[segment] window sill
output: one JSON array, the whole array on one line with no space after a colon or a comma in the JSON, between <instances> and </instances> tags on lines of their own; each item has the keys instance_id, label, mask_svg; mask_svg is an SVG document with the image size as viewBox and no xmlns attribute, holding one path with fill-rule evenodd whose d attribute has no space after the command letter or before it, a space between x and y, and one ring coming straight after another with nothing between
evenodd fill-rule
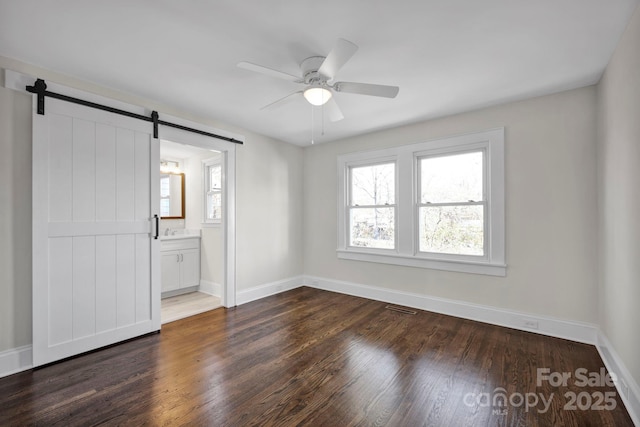
<instances>
[{"instance_id":1,"label":"window sill","mask_svg":"<svg viewBox=\"0 0 640 427\"><path fill-rule=\"evenodd\" d=\"M389 264L421 268L486 275L506 277L506 265L465 261L432 259L421 258L397 254L387 254L373 253L342 249L338 249L337 254L338 258L343 259L370 262Z\"/></svg>"},{"instance_id":2,"label":"window sill","mask_svg":"<svg viewBox=\"0 0 640 427\"><path fill-rule=\"evenodd\" d=\"M221 227L222 222L203 222L201 224L203 228L217 228Z\"/></svg>"}]
</instances>

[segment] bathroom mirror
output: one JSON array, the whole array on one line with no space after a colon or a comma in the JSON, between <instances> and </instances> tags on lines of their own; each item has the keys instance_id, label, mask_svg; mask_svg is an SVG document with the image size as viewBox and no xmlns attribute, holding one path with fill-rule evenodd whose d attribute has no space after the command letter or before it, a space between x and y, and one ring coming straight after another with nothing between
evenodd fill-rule
<instances>
[{"instance_id":1,"label":"bathroom mirror","mask_svg":"<svg viewBox=\"0 0 640 427\"><path fill-rule=\"evenodd\" d=\"M185 177L184 173L168 173L160 172L160 209L161 219L185 219Z\"/></svg>"}]
</instances>

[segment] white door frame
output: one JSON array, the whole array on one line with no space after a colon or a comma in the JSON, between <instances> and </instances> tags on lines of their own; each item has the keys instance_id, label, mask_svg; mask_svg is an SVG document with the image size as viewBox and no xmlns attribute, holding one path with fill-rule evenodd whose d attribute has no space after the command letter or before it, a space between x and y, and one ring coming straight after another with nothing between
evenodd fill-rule
<instances>
[{"instance_id":1,"label":"white door frame","mask_svg":"<svg viewBox=\"0 0 640 427\"><path fill-rule=\"evenodd\" d=\"M225 266L224 270L224 292L222 304L227 308L236 306L236 179L236 148L238 144L170 127L160 125L159 132L160 139L193 146L209 150L214 150L222 152L224 177L224 185L223 194L227 193L223 205L223 219L222 224L224 239ZM206 132L213 133L243 141L245 137L168 115L163 115L162 120L193 128L197 128Z\"/></svg>"}]
</instances>

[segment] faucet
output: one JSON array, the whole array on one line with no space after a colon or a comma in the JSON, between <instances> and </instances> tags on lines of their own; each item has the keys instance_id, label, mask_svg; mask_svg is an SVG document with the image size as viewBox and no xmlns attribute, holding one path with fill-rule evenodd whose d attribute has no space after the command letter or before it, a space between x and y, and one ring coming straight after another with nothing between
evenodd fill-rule
<instances>
[{"instance_id":1,"label":"faucet","mask_svg":"<svg viewBox=\"0 0 640 427\"><path fill-rule=\"evenodd\" d=\"M169 235L170 228L166 228L164 232L165 237L166 236L170 236Z\"/></svg>"}]
</instances>

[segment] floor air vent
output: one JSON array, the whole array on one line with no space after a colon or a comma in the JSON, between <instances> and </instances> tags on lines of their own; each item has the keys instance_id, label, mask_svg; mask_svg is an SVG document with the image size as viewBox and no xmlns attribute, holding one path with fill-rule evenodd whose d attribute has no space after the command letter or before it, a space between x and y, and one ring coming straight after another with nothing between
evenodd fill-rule
<instances>
[{"instance_id":1,"label":"floor air vent","mask_svg":"<svg viewBox=\"0 0 640 427\"><path fill-rule=\"evenodd\" d=\"M416 313L418 312L411 310L401 307L399 307L388 305L385 308L389 310L390 310L406 314L414 315L418 314Z\"/></svg>"}]
</instances>

